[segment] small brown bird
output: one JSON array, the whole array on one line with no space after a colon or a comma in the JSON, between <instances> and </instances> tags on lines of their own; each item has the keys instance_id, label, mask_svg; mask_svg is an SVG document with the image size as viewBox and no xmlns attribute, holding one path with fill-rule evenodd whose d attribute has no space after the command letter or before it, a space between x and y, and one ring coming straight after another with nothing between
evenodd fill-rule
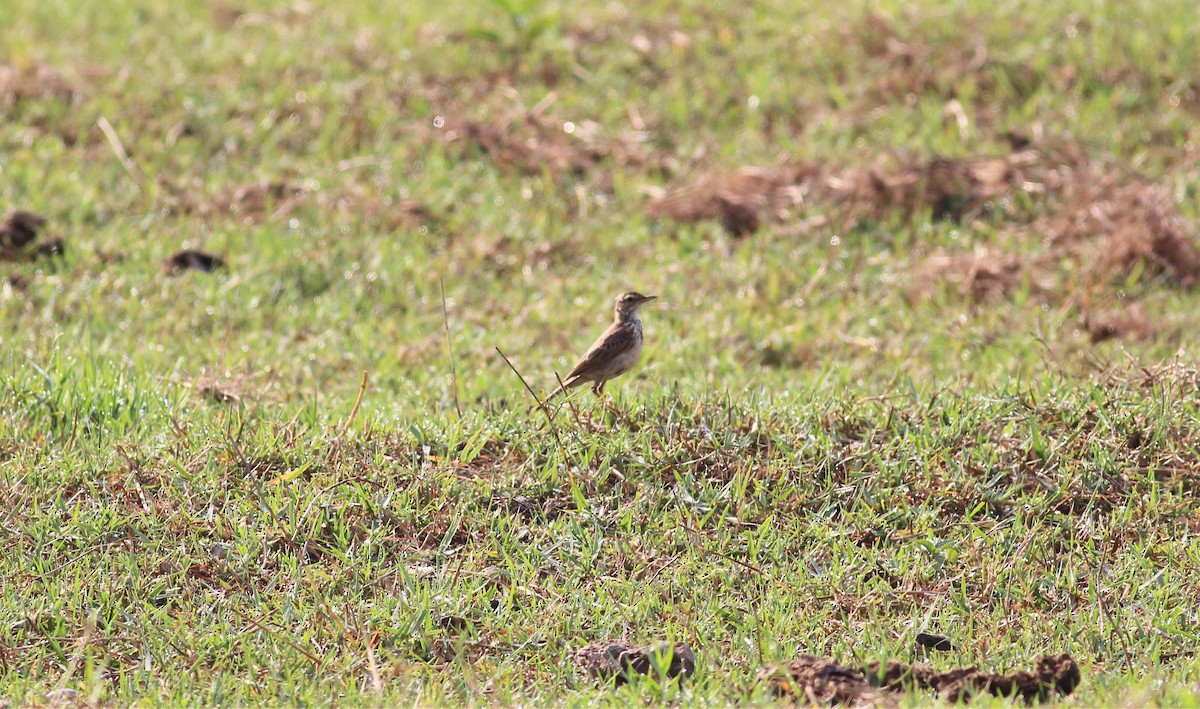
<instances>
[{"instance_id":1,"label":"small brown bird","mask_svg":"<svg viewBox=\"0 0 1200 709\"><path fill-rule=\"evenodd\" d=\"M637 312L640 306L657 297L631 291L619 295L615 301L614 321L579 360L574 366L558 388L545 400L548 402L564 391L589 382L593 383L592 390L596 395L600 395L606 382L623 374L635 366L640 356L643 344L643 327Z\"/></svg>"}]
</instances>

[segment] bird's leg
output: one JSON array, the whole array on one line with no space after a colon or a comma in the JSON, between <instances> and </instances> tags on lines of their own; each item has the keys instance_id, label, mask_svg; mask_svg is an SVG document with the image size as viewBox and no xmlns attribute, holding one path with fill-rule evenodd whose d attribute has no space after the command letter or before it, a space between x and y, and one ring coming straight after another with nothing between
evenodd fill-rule
<instances>
[{"instance_id":1,"label":"bird's leg","mask_svg":"<svg viewBox=\"0 0 1200 709\"><path fill-rule=\"evenodd\" d=\"M601 380L593 388L594 393L604 401L607 409L614 402L612 395L604 393L604 387L607 381L608 380Z\"/></svg>"},{"instance_id":2,"label":"bird's leg","mask_svg":"<svg viewBox=\"0 0 1200 709\"><path fill-rule=\"evenodd\" d=\"M604 392L604 385L607 381L603 381L594 386L594 390L598 396L602 398L604 407L612 416L615 421L629 420L626 415L616 404L615 398L610 394Z\"/></svg>"}]
</instances>

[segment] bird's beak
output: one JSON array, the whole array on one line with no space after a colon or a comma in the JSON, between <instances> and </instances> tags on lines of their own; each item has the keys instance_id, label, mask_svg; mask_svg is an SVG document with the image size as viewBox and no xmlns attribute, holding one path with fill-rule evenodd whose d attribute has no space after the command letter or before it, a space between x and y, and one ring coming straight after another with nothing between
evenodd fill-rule
<instances>
[{"instance_id":1,"label":"bird's beak","mask_svg":"<svg viewBox=\"0 0 1200 709\"><path fill-rule=\"evenodd\" d=\"M651 301L657 299L657 295L645 295L647 296L643 296L643 302L646 302Z\"/></svg>"}]
</instances>

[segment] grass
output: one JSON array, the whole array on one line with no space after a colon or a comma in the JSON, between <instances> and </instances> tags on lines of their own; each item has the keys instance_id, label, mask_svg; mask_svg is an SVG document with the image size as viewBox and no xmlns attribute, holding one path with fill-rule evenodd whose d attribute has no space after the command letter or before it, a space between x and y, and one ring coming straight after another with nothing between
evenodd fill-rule
<instances>
[{"instance_id":1,"label":"grass","mask_svg":"<svg viewBox=\"0 0 1200 709\"><path fill-rule=\"evenodd\" d=\"M67 246L63 258L6 260L0 290L0 692L13 704L314 704L770 703L756 670L808 651L853 665L879 659L913 660L917 632L945 634L956 650L928 659L938 668L1028 669L1039 654L1068 652L1080 662L1084 682L1066 704L1197 706L1200 664L1190 656L1200 634L1196 305L1185 267L1155 251L1111 265L1106 232L1069 241L1060 221L1088 221L1105 185L1160 191L1192 244L1197 222L1198 19L1192 2L1091 2L767 3L719 11L694 2L520 4L14 1L0 9L0 205L38 212ZM648 217L646 195L740 167L812 161L829 175L895 174L938 155L961 160L1010 156L1009 131L1029 132L1041 157L1027 181L1065 175L1060 189L1009 191L991 208L944 220L920 200L885 203L856 190L834 194L813 182L750 236L735 239L715 222ZM661 296L646 312L648 346L640 369L610 385L612 405L581 395L556 417L557 439L496 347L544 392L607 321L612 296L629 287ZM698 675L682 684L645 678L617 689L590 682L570 661L578 647L614 638L687 641L698 655ZM181 247L220 253L227 269L167 276L160 262ZM1100 338L1091 323L1113 310L1140 322ZM1014 259L1019 276L988 275L996 255ZM967 255L973 276L929 264ZM906 693L903 705L927 705L933 694Z\"/></svg>"}]
</instances>

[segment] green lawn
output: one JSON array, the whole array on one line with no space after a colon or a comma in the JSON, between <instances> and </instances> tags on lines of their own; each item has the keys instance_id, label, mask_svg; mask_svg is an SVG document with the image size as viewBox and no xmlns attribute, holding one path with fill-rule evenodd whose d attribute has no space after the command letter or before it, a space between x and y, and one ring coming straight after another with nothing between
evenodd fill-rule
<instances>
[{"instance_id":1,"label":"green lawn","mask_svg":"<svg viewBox=\"0 0 1200 709\"><path fill-rule=\"evenodd\" d=\"M856 667L886 659L1008 672L1065 651L1078 660L1083 682L1065 705L1200 706L1200 360L1194 344L1200 318L1200 11L1193 2L1061 1L747 3L720 10L698 0L617 3L118 0L7 0L0 9L0 213L25 209L48 219L34 245L0 247L0 704L518 704L771 703L758 668L808 652ZM643 310L647 342L641 366L608 386L609 402L579 389L550 425L500 351L541 396L611 319L612 297L630 288L660 296ZM688 642L698 660L691 680L597 684L571 662L579 647L611 639ZM167 273L162 261L183 248L217 254L224 268ZM926 658L913 649L918 632L947 636L955 649ZM935 693L893 694L903 706L935 703ZM61 257L35 251L60 237Z\"/></svg>"}]
</instances>

